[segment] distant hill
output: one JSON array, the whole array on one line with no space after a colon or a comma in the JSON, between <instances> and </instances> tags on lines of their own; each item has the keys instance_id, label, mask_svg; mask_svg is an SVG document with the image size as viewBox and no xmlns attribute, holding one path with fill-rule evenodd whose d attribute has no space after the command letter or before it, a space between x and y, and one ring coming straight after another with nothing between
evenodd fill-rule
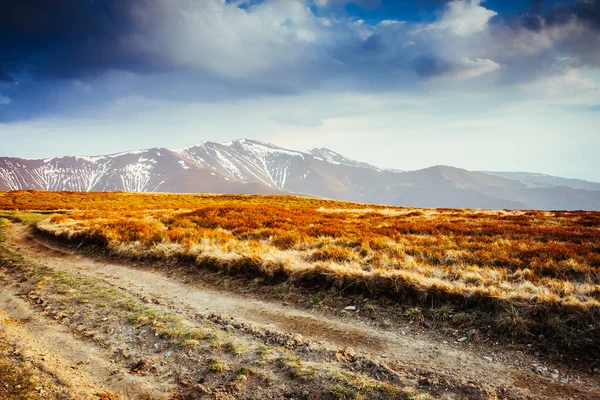
<instances>
[{"instance_id":1,"label":"distant hill","mask_svg":"<svg viewBox=\"0 0 600 400\"><path fill-rule=\"evenodd\" d=\"M0 157L0 190L31 189L61 191L122 191L190 193L242 193L273 194L294 193L360 202L427 207L535 209L571 209L600 210L600 184L536 174L495 172L474 172L448 166L437 166L415 171L383 170L369 164L347 158L327 148L313 149L305 152L285 149L266 142L244 139L224 143L205 142L189 147L175 150L156 148L95 157L64 157L34 160Z\"/></svg>"},{"instance_id":2,"label":"distant hill","mask_svg":"<svg viewBox=\"0 0 600 400\"><path fill-rule=\"evenodd\" d=\"M536 184L559 186L564 186L576 189L598 191L600 191L600 183L585 180L565 178L543 174L523 172L509 172L487 171L481 171L487 174L499 176L507 178L519 180Z\"/></svg>"}]
</instances>

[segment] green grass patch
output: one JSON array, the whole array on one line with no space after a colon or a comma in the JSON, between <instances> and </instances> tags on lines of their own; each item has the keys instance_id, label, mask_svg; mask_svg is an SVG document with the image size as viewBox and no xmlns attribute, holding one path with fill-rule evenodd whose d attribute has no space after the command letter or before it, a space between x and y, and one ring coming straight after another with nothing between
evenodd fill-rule
<instances>
[{"instance_id":1,"label":"green grass patch","mask_svg":"<svg viewBox=\"0 0 600 400\"><path fill-rule=\"evenodd\" d=\"M50 218L52 214L45 213L31 212L9 211L0 211L0 219L17 221L26 224L35 224L43 220Z\"/></svg>"},{"instance_id":2,"label":"green grass patch","mask_svg":"<svg viewBox=\"0 0 600 400\"><path fill-rule=\"evenodd\" d=\"M220 373L224 372L227 367L224 360L220 358L211 358L208 363L207 368L209 372L216 373Z\"/></svg>"},{"instance_id":3,"label":"green grass patch","mask_svg":"<svg viewBox=\"0 0 600 400\"><path fill-rule=\"evenodd\" d=\"M421 399L421 395L423 400L430 399L427 393L416 393L405 390L399 387L373 378L362 374L358 374L350 372L345 372L336 376L329 387L329 393L330 398L339 399L394 399L402 400L409 399Z\"/></svg>"},{"instance_id":4,"label":"green grass patch","mask_svg":"<svg viewBox=\"0 0 600 400\"><path fill-rule=\"evenodd\" d=\"M353 389L347 386L340 384L332 384L328 389L328 398L333 399L348 400L355 399L357 400L361 398L360 394Z\"/></svg>"}]
</instances>

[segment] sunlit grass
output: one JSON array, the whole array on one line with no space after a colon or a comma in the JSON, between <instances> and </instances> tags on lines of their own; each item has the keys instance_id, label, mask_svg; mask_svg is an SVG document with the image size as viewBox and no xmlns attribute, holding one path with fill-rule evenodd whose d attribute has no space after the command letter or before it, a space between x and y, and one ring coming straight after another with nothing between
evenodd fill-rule
<instances>
[{"instance_id":1,"label":"sunlit grass","mask_svg":"<svg viewBox=\"0 0 600 400\"><path fill-rule=\"evenodd\" d=\"M218 206L215 199L193 211L136 211L123 218L121 212L106 210L54 216L40 228L58 235L94 238L118 254L161 258L172 257L206 263L241 272L245 269L271 276L282 273L292 277L322 276L335 283L356 281L367 286L393 286L399 291L410 289L421 292L444 293L449 295L478 296L584 307L600 305L598 293L600 280L600 245L597 241L600 217L594 213L510 212L475 212L459 210L425 210L413 215L374 212L362 213L328 213L308 205L284 206L285 201L264 197L264 204L245 204L238 199L233 201L225 195Z\"/></svg>"},{"instance_id":2,"label":"sunlit grass","mask_svg":"<svg viewBox=\"0 0 600 400\"><path fill-rule=\"evenodd\" d=\"M43 220L47 219L51 216L46 212L31 212L9 211L0 211L0 226L6 225L11 220L28 224L34 224Z\"/></svg>"},{"instance_id":3,"label":"sunlit grass","mask_svg":"<svg viewBox=\"0 0 600 400\"><path fill-rule=\"evenodd\" d=\"M365 290L373 294L384 293L415 304L459 309L476 307L496 312L498 326L509 332L530 329L530 318L539 321L564 316L565 323L574 326L573 317L595 328L600 302L600 212L574 212L441 209L422 209L377 206L289 196L197 195L174 195L164 194L11 192L0 195L0 205L9 208L17 203L22 211L27 206L40 210L68 209L72 212L53 216L39 225L45 232L68 239L88 239L119 255L139 258L170 259L226 270L230 273L285 277L293 281L310 281Z\"/></svg>"}]
</instances>

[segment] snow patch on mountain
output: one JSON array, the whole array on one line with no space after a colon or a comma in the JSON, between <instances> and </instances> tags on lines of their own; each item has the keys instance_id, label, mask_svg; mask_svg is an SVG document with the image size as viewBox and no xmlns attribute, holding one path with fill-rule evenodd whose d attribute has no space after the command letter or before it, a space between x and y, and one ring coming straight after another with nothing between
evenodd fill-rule
<instances>
[{"instance_id":1,"label":"snow patch on mountain","mask_svg":"<svg viewBox=\"0 0 600 400\"><path fill-rule=\"evenodd\" d=\"M141 157L137 163L130 164L125 166L121 175L122 184L126 191L141 192L149 191L147 186L151 179L152 165L155 160L151 160Z\"/></svg>"},{"instance_id":2,"label":"snow patch on mountain","mask_svg":"<svg viewBox=\"0 0 600 400\"><path fill-rule=\"evenodd\" d=\"M340 165L380 170L368 164L349 159L328 149L313 149L308 152L303 152L281 148L265 141L240 139L224 143L218 143L205 141L192 146L176 150L158 149L136 150L101 156L87 156L52 158L40 160L32 160L0 158L0 188L2 183L10 190L27 189L53 190L92 191L99 190L154 191L169 179L164 176L166 165L171 161L181 172L201 168L207 168L226 181L246 183L255 183L281 190L303 191L309 175L318 179L311 167L311 160L317 160L332 165ZM347 180L333 179L347 189L353 185Z\"/></svg>"},{"instance_id":3,"label":"snow patch on mountain","mask_svg":"<svg viewBox=\"0 0 600 400\"><path fill-rule=\"evenodd\" d=\"M178 164L185 170L187 170L191 168L191 167L186 164L185 161L181 160L177 162L179 163Z\"/></svg>"},{"instance_id":4,"label":"snow patch on mountain","mask_svg":"<svg viewBox=\"0 0 600 400\"><path fill-rule=\"evenodd\" d=\"M279 189L285 189L290 172L290 167L295 161L302 162L308 154L296 151L280 148L268 142L245 139L240 139L224 143L202 142L196 145L174 151L181 156L201 165L223 173L226 177L243 182L255 182Z\"/></svg>"},{"instance_id":5,"label":"snow patch on mountain","mask_svg":"<svg viewBox=\"0 0 600 400\"><path fill-rule=\"evenodd\" d=\"M312 155L316 158L333 164L350 166L364 168L379 170L378 168L370 164L350 159L338 153L326 148L314 148L308 150L308 153Z\"/></svg>"},{"instance_id":6,"label":"snow patch on mountain","mask_svg":"<svg viewBox=\"0 0 600 400\"><path fill-rule=\"evenodd\" d=\"M225 143L203 142L191 147L175 150L160 148L126 152L101 156L66 157L31 160L16 158L0 157L0 190L32 189L62 191L161 191L185 193L299 193L343 200L412 206L441 207L572 209L600 210L600 183L554 177L541 174L513 173L484 173L439 166L416 171L383 170L366 163L353 160L326 148L312 149L306 152L284 149L267 142L242 139Z\"/></svg>"}]
</instances>

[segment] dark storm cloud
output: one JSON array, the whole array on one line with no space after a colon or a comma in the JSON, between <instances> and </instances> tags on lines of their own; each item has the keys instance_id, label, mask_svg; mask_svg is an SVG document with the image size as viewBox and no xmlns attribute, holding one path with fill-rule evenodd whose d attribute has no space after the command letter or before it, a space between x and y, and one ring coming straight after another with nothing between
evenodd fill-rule
<instances>
[{"instance_id":1,"label":"dark storm cloud","mask_svg":"<svg viewBox=\"0 0 600 400\"><path fill-rule=\"evenodd\" d=\"M544 9L544 2L541 0L533 0L530 10L512 18L499 18L493 22L513 29L524 28L537 32L545 28L550 28L563 26L573 22L582 24L587 29L591 31L600 32L600 0L572 0L566 4L556 5L545 12Z\"/></svg>"},{"instance_id":2,"label":"dark storm cloud","mask_svg":"<svg viewBox=\"0 0 600 400\"><path fill-rule=\"evenodd\" d=\"M490 32L500 50L496 50L495 59L502 63L508 73L504 75L504 81L509 82L525 81L554 73L564 67L600 67L600 0L575 0L548 8L544 13L543 1L533 1L531 10L515 17L499 18L491 21ZM529 49L519 57L514 57L515 49L525 48Z\"/></svg>"},{"instance_id":3,"label":"dark storm cloud","mask_svg":"<svg viewBox=\"0 0 600 400\"><path fill-rule=\"evenodd\" d=\"M419 0L423 3L440 5L436 21L417 22L389 20L366 21L336 16L336 6L352 3L366 7L379 1L286 2L277 0L244 2L207 0L0 0L0 83L4 86L2 94L12 99L0 121L33 118L37 115L73 112L129 97L139 97L178 101L218 101L262 95L292 95L319 88L332 91L356 90L368 92L398 91L414 87L431 78L472 79L494 71L507 84L520 83L555 73L557 61L565 55L576 57L579 65L600 65L600 41L598 31L598 1L579 1L545 12L541 1L535 1L526 13L510 18L483 10L487 3L469 1L454 9L450 19L442 21L450 9L442 0ZM322 4L324 12L316 16L306 4ZM568 28L574 21L585 29ZM19 81L20 85L7 85L4 81Z\"/></svg>"},{"instance_id":4,"label":"dark storm cloud","mask_svg":"<svg viewBox=\"0 0 600 400\"><path fill-rule=\"evenodd\" d=\"M429 78L446 74L452 70L452 65L446 61L442 59L432 55L426 55L417 57L412 61L411 66L418 76L425 78Z\"/></svg>"},{"instance_id":5,"label":"dark storm cloud","mask_svg":"<svg viewBox=\"0 0 600 400\"><path fill-rule=\"evenodd\" d=\"M378 34L373 34L362 43L361 42L360 48L366 52L374 54L380 53L385 50L386 46L382 35Z\"/></svg>"},{"instance_id":6,"label":"dark storm cloud","mask_svg":"<svg viewBox=\"0 0 600 400\"><path fill-rule=\"evenodd\" d=\"M0 70L0 82L11 82L13 81L11 76L9 75L1 69Z\"/></svg>"},{"instance_id":7,"label":"dark storm cloud","mask_svg":"<svg viewBox=\"0 0 600 400\"><path fill-rule=\"evenodd\" d=\"M140 57L135 48L127 48L118 40L121 36L142 28L140 21L136 21L130 12L131 6L144 4L143 0L43 0L5 0L0 9L0 68L12 75L26 73L38 78L78 78L98 73L113 68L127 69L134 71L154 70L161 66L157 60Z\"/></svg>"},{"instance_id":8,"label":"dark storm cloud","mask_svg":"<svg viewBox=\"0 0 600 400\"><path fill-rule=\"evenodd\" d=\"M520 25L523 27L532 31L539 32L543 29L544 25L544 19L538 15L531 14L527 14L520 18Z\"/></svg>"},{"instance_id":9,"label":"dark storm cloud","mask_svg":"<svg viewBox=\"0 0 600 400\"><path fill-rule=\"evenodd\" d=\"M136 9L150 9L156 4L156 0L8 0L0 7L0 80L7 80L23 72L36 79L68 78L79 79L103 73L110 70L124 70L136 73L168 71L178 68L181 64L158 51L148 51L149 47L164 46L167 41L158 45L150 40L142 47L130 38L148 38L162 21L143 18L135 13ZM357 58L352 54L337 55L349 49L359 48L362 57L374 57L373 62L390 65L370 66L375 71L398 65L399 61L423 78L445 74L451 67L446 62L425 50L426 56L421 56L423 49L412 54L397 54L393 56L380 56L393 52L393 39L385 32L375 33L363 41L354 39L321 49L330 56L347 61ZM557 7L545 14L541 12L544 8L542 0L534 0L529 12L512 19L497 18L492 24L513 30L522 29L538 32L576 20L595 30L600 26L600 0L587 0L577 1L567 6ZM592 40L592 44L566 39L563 44L567 51L573 47L580 55L599 42ZM364 7L377 6L380 0L349 1L343 0L330 0L321 4L330 5L354 3ZM363 74L363 67L361 61L355 65L349 64L345 65L346 72ZM315 79L328 75L325 71L317 72ZM429 45L421 41L420 45Z\"/></svg>"},{"instance_id":10,"label":"dark storm cloud","mask_svg":"<svg viewBox=\"0 0 600 400\"><path fill-rule=\"evenodd\" d=\"M596 31L600 31L600 0L579 0L575 4L555 8L545 16L546 23L550 26L564 24L574 20L576 20L585 24L590 28Z\"/></svg>"}]
</instances>

